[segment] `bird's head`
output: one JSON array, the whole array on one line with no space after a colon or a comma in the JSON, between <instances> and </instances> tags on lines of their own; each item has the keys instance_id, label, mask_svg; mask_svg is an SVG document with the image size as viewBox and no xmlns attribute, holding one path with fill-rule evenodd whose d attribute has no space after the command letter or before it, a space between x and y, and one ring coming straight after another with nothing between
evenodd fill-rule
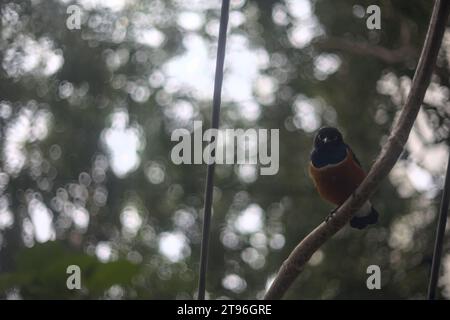
<instances>
[{"instance_id":1,"label":"bird's head","mask_svg":"<svg viewBox=\"0 0 450 320\"><path fill-rule=\"evenodd\" d=\"M332 127L321 127L315 137L314 144L315 148L319 148L331 146L337 146L343 143L343 138L341 133L336 128Z\"/></svg>"}]
</instances>

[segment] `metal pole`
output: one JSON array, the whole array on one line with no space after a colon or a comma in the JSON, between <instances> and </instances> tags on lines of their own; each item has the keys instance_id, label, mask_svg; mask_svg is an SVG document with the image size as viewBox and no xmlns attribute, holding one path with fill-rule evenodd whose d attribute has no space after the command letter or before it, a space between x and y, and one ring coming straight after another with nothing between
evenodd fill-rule
<instances>
[{"instance_id":1,"label":"metal pole","mask_svg":"<svg viewBox=\"0 0 450 320\"><path fill-rule=\"evenodd\" d=\"M208 257L209 238L211 217L211 213L213 193L214 179L215 161L212 161L207 168L204 209L204 215L202 237L200 265L198 291L198 300L205 300L205 295L206 277ZM222 3L219 32L217 57L216 64L214 88L212 116L212 124L211 128L218 129L220 116L221 93L223 78L223 70L225 54L227 28L228 22L230 0L223 0ZM215 148L211 153L213 158L215 157Z\"/></svg>"}]
</instances>

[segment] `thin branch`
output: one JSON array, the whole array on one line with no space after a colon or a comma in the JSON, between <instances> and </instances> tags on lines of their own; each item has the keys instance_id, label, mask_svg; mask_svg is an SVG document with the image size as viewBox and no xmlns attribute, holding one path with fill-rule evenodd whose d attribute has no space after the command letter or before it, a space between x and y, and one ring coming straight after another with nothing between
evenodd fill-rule
<instances>
[{"instance_id":1,"label":"thin branch","mask_svg":"<svg viewBox=\"0 0 450 320\"><path fill-rule=\"evenodd\" d=\"M374 164L364 180L351 197L338 209L333 218L327 223L322 223L301 241L282 265L276 277L265 296L264 299L281 299L301 271L314 252L318 249L337 232L346 225L356 211L368 200L380 183L392 169L402 152L421 105L432 74L444 32L450 7L450 0L436 0L425 41L414 77L409 95L398 119L394 124L388 140Z\"/></svg>"},{"instance_id":2,"label":"thin branch","mask_svg":"<svg viewBox=\"0 0 450 320\"><path fill-rule=\"evenodd\" d=\"M436 229L436 234L435 245L433 253L431 272L429 283L428 292L428 300L434 300L436 295L436 289L438 281L441 262L441 258L443 249L443 244L448 214L450 198L450 154L448 159L446 175L442 197L441 202L439 217Z\"/></svg>"},{"instance_id":3,"label":"thin branch","mask_svg":"<svg viewBox=\"0 0 450 320\"><path fill-rule=\"evenodd\" d=\"M367 42L356 42L348 39L336 37L326 37L328 38L318 40L315 44L316 47L327 50L337 50L347 52L353 54L367 56L371 56L390 64L400 63L416 57L417 53L415 49L411 44L411 33L407 22L405 19L401 19L400 26L400 34L399 41L401 45L398 49L389 49L382 46L371 44Z\"/></svg>"},{"instance_id":4,"label":"thin branch","mask_svg":"<svg viewBox=\"0 0 450 320\"><path fill-rule=\"evenodd\" d=\"M415 50L409 45L404 45L396 49L389 49L384 47L363 42L357 42L343 38L330 37L323 40L319 40L316 44L317 48L328 50L336 50L343 51L358 55L371 56L390 64L400 63L405 61L412 57L416 54Z\"/></svg>"}]
</instances>

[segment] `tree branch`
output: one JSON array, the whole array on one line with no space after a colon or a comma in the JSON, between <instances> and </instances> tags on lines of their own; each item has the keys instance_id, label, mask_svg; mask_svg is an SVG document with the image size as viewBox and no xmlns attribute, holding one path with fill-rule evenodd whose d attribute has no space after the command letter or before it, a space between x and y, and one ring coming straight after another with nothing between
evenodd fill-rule
<instances>
[{"instance_id":1,"label":"tree branch","mask_svg":"<svg viewBox=\"0 0 450 320\"><path fill-rule=\"evenodd\" d=\"M390 64L400 63L416 57L417 53L415 48L411 44L411 33L406 19L400 17L400 32L399 41L401 45L398 49L389 49L378 45L374 45L366 42L355 42L348 39L336 37L329 37L325 39L318 40L315 45L320 49L345 51L346 52L358 55L371 56Z\"/></svg>"},{"instance_id":2,"label":"tree branch","mask_svg":"<svg viewBox=\"0 0 450 320\"><path fill-rule=\"evenodd\" d=\"M354 54L374 57L389 64L393 64L403 62L409 58L413 57L416 53L413 47L409 45L403 45L396 49L389 49L384 47L363 42L356 42L344 38L330 37L324 40L320 40L316 43L316 47L327 50L336 50L348 52Z\"/></svg>"},{"instance_id":3,"label":"tree branch","mask_svg":"<svg viewBox=\"0 0 450 320\"><path fill-rule=\"evenodd\" d=\"M402 151L418 113L431 77L443 36L450 7L450 0L436 0L423 47L413 80L411 89L405 104L397 120L394 124L388 140L374 164L364 180L351 197L338 209L333 218L327 223L322 223L302 240L283 263L276 277L265 296L264 299L281 299L315 251L319 248L337 232L346 225L356 211L368 200L382 180L386 177L395 164Z\"/></svg>"}]
</instances>

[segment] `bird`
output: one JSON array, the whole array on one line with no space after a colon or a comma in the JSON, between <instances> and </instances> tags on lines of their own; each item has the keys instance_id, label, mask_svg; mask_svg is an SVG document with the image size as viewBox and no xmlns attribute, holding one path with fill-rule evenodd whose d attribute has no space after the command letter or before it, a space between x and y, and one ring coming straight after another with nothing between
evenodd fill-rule
<instances>
[{"instance_id":1,"label":"bird","mask_svg":"<svg viewBox=\"0 0 450 320\"><path fill-rule=\"evenodd\" d=\"M320 196L324 199L338 206L326 217L326 222L333 217L334 212L350 197L366 176L361 164L352 150L344 141L343 137L339 130L333 127L321 127L314 138L314 145L310 156L309 173ZM356 229L363 229L370 225L377 223L379 214L374 208L369 200L355 213L350 222L350 226Z\"/></svg>"}]
</instances>

